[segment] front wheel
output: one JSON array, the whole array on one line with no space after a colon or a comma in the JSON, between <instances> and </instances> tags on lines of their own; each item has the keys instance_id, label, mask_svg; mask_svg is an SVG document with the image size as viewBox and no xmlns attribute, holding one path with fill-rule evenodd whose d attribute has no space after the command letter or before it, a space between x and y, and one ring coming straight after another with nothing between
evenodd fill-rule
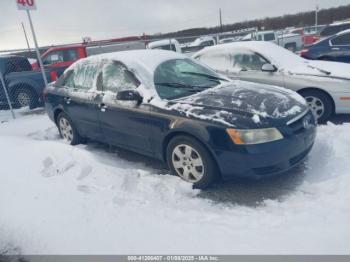
<instances>
[{"instance_id":1,"label":"front wheel","mask_svg":"<svg viewBox=\"0 0 350 262\"><path fill-rule=\"evenodd\" d=\"M301 94L305 99L309 107L313 113L315 117L319 123L323 123L327 121L333 113L334 109L333 103L330 97L326 94L322 92L314 90L308 90L301 93Z\"/></svg>"},{"instance_id":2,"label":"front wheel","mask_svg":"<svg viewBox=\"0 0 350 262\"><path fill-rule=\"evenodd\" d=\"M169 168L172 174L176 175L188 182L193 184L193 188L204 189L211 185L215 180L218 176L216 164L208 150L203 146L196 140L190 137L184 136L177 136L170 141L167 148L167 160Z\"/></svg>"},{"instance_id":3,"label":"front wheel","mask_svg":"<svg viewBox=\"0 0 350 262\"><path fill-rule=\"evenodd\" d=\"M57 120L57 124L61 138L62 138L68 143L72 145L75 145L81 143L83 139L81 137L77 131L73 123L67 114L66 114L62 112L58 115Z\"/></svg>"}]
</instances>

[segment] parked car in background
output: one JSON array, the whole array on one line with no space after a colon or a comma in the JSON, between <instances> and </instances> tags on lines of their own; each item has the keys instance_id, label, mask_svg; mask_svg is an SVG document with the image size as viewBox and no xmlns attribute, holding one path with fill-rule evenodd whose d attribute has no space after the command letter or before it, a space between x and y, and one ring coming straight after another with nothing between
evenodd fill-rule
<instances>
[{"instance_id":1,"label":"parked car in background","mask_svg":"<svg viewBox=\"0 0 350 262\"><path fill-rule=\"evenodd\" d=\"M112 52L130 50L145 49L145 44L141 41L134 41L128 42L107 43L99 45L93 44L95 45L82 44L76 45L72 45L60 47L54 47L47 50L42 56L43 64L45 68L53 68L65 66L68 67L76 61L83 58L93 55ZM39 65L37 62L32 65L34 70L39 70Z\"/></svg>"},{"instance_id":2,"label":"parked car in background","mask_svg":"<svg viewBox=\"0 0 350 262\"><path fill-rule=\"evenodd\" d=\"M203 36L198 38L190 44L188 45L191 47L203 47L212 46L216 44L216 41L214 37L208 36Z\"/></svg>"},{"instance_id":3,"label":"parked car in background","mask_svg":"<svg viewBox=\"0 0 350 262\"><path fill-rule=\"evenodd\" d=\"M229 43L233 42L238 41L238 38L234 37L229 37L231 38L224 38L219 40L219 44Z\"/></svg>"},{"instance_id":4,"label":"parked car in background","mask_svg":"<svg viewBox=\"0 0 350 262\"><path fill-rule=\"evenodd\" d=\"M313 45L308 47L301 51L301 56L307 59L318 60L334 61L339 62L350 63L350 29L348 29L318 42Z\"/></svg>"},{"instance_id":5,"label":"parked car in background","mask_svg":"<svg viewBox=\"0 0 350 262\"><path fill-rule=\"evenodd\" d=\"M26 57L8 55L6 56L0 56L0 73L3 76L8 93L13 106L17 108L29 106L31 109L43 104L42 95L45 85L41 71L33 71L32 66ZM58 76L60 76L67 67L62 67L58 68L45 70L46 76L49 82L55 81ZM1 82L0 83L0 107L5 108L9 105Z\"/></svg>"},{"instance_id":6,"label":"parked car in background","mask_svg":"<svg viewBox=\"0 0 350 262\"><path fill-rule=\"evenodd\" d=\"M302 97L288 90L261 84L256 84L245 82L232 82L190 58L178 53L160 50L140 50L101 55L81 60L71 66L55 84L47 88L45 99L47 113L56 124L62 137L69 143L73 145L89 138L130 150L159 159L167 163L172 174L177 175L197 188L205 188L218 178L229 179L241 176L246 177L264 177L282 173L300 163L307 155L314 143L316 127L315 120Z\"/></svg>"},{"instance_id":7,"label":"parked car in background","mask_svg":"<svg viewBox=\"0 0 350 262\"><path fill-rule=\"evenodd\" d=\"M148 44L147 47L149 49L159 49L172 51L180 53L182 53L182 51L179 42L175 39L162 39L164 40L155 41Z\"/></svg>"},{"instance_id":8,"label":"parked car in background","mask_svg":"<svg viewBox=\"0 0 350 262\"><path fill-rule=\"evenodd\" d=\"M325 27L320 33L320 39L322 40L326 38L330 37L337 34L338 33L342 31L350 29L350 21L346 21L348 22L340 22L331 24Z\"/></svg>"},{"instance_id":9,"label":"parked car in background","mask_svg":"<svg viewBox=\"0 0 350 262\"><path fill-rule=\"evenodd\" d=\"M303 44L301 35L297 34L285 33L287 34L278 34L277 32L273 31L257 31L259 32L254 32L250 33L243 38L242 41L261 41L272 42L289 50L293 52L297 51L302 49Z\"/></svg>"},{"instance_id":10,"label":"parked car in background","mask_svg":"<svg viewBox=\"0 0 350 262\"><path fill-rule=\"evenodd\" d=\"M301 35L302 39L302 42L303 46L308 46L318 41L319 39L318 31L316 29L312 30L310 29L312 28L294 28L289 31L289 33L293 34L297 34Z\"/></svg>"},{"instance_id":11,"label":"parked car in background","mask_svg":"<svg viewBox=\"0 0 350 262\"><path fill-rule=\"evenodd\" d=\"M350 65L340 63L321 61L310 61L296 55L291 52L272 43L254 41L256 42L241 42L226 44L208 48L196 53L193 57L219 72L233 79L238 79L260 83L269 84L284 87L296 91L305 98L314 114L319 122L326 122L333 113L340 114L350 114Z\"/></svg>"}]
</instances>

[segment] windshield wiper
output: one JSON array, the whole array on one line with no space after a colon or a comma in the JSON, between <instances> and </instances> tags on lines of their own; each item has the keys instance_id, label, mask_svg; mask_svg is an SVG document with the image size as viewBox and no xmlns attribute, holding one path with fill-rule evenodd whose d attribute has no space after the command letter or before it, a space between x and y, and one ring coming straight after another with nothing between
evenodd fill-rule
<instances>
[{"instance_id":1,"label":"windshield wiper","mask_svg":"<svg viewBox=\"0 0 350 262\"><path fill-rule=\"evenodd\" d=\"M189 72L185 71L187 72L181 72L179 73L193 75L202 76L207 78L211 80L220 80L225 81L227 82L228 80L223 78L207 74L194 72Z\"/></svg>"},{"instance_id":2,"label":"windshield wiper","mask_svg":"<svg viewBox=\"0 0 350 262\"><path fill-rule=\"evenodd\" d=\"M308 65L309 68L315 69L321 72L322 73L326 74L327 75L331 75L331 72L329 71L324 70L314 66Z\"/></svg>"}]
</instances>

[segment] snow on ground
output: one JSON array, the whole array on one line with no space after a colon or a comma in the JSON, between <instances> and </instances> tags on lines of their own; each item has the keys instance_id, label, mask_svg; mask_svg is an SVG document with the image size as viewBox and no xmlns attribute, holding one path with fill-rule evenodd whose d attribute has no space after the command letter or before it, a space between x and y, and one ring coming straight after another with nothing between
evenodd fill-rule
<instances>
[{"instance_id":1,"label":"snow on ground","mask_svg":"<svg viewBox=\"0 0 350 262\"><path fill-rule=\"evenodd\" d=\"M283 177L260 181L239 181L216 185L213 189L203 192L192 190L190 186L176 177L159 174L164 172L144 158L130 153L108 152L108 147L93 143L72 147L60 140L55 125L39 110L32 113L17 112L17 120L0 123L1 168L0 182L0 252L6 250L10 253L37 254L193 254L201 253L212 254L350 254L350 160L350 124L336 125L330 124L319 128L316 144L306 163Z\"/></svg>"}]
</instances>

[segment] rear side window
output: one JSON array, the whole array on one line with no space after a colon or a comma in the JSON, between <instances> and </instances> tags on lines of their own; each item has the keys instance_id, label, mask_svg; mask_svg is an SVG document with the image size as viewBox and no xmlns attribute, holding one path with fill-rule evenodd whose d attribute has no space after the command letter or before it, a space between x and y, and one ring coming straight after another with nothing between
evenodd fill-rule
<instances>
[{"instance_id":1,"label":"rear side window","mask_svg":"<svg viewBox=\"0 0 350 262\"><path fill-rule=\"evenodd\" d=\"M215 53L217 52L210 52L202 54L198 57L197 58L197 59L207 65L213 69L218 71L225 72L230 66L230 61L229 56L221 52Z\"/></svg>"},{"instance_id":2,"label":"rear side window","mask_svg":"<svg viewBox=\"0 0 350 262\"><path fill-rule=\"evenodd\" d=\"M82 64L79 64L75 66L73 70L67 72L64 78L63 84L65 87L83 90L95 90L96 88L96 84L98 79L98 75L99 65L95 63L86 63Z\"/></svg>"},{"instance_id":3,"label":"rear side window","mask_svg":"<svg viewBox=\"0 0 350 262\"><path fill-rule=\"evenodd\" d=\"M15 72L32 71L32 67L27 59L19 57L14 57L10 59L9 59L6 64L6 69L5 74Z\"/></svg>"},{"instance_id":4,"label":"rear side window","mask_svg":"<svg viewBox=\"0 0 350 262\"><path fill-rule=\"evenodd\" d=\"M350 33L346 33L348 34L344 34L337 37L331 40L331 43L334 45L350 45Z\"/></svg>"}]
</instances>

